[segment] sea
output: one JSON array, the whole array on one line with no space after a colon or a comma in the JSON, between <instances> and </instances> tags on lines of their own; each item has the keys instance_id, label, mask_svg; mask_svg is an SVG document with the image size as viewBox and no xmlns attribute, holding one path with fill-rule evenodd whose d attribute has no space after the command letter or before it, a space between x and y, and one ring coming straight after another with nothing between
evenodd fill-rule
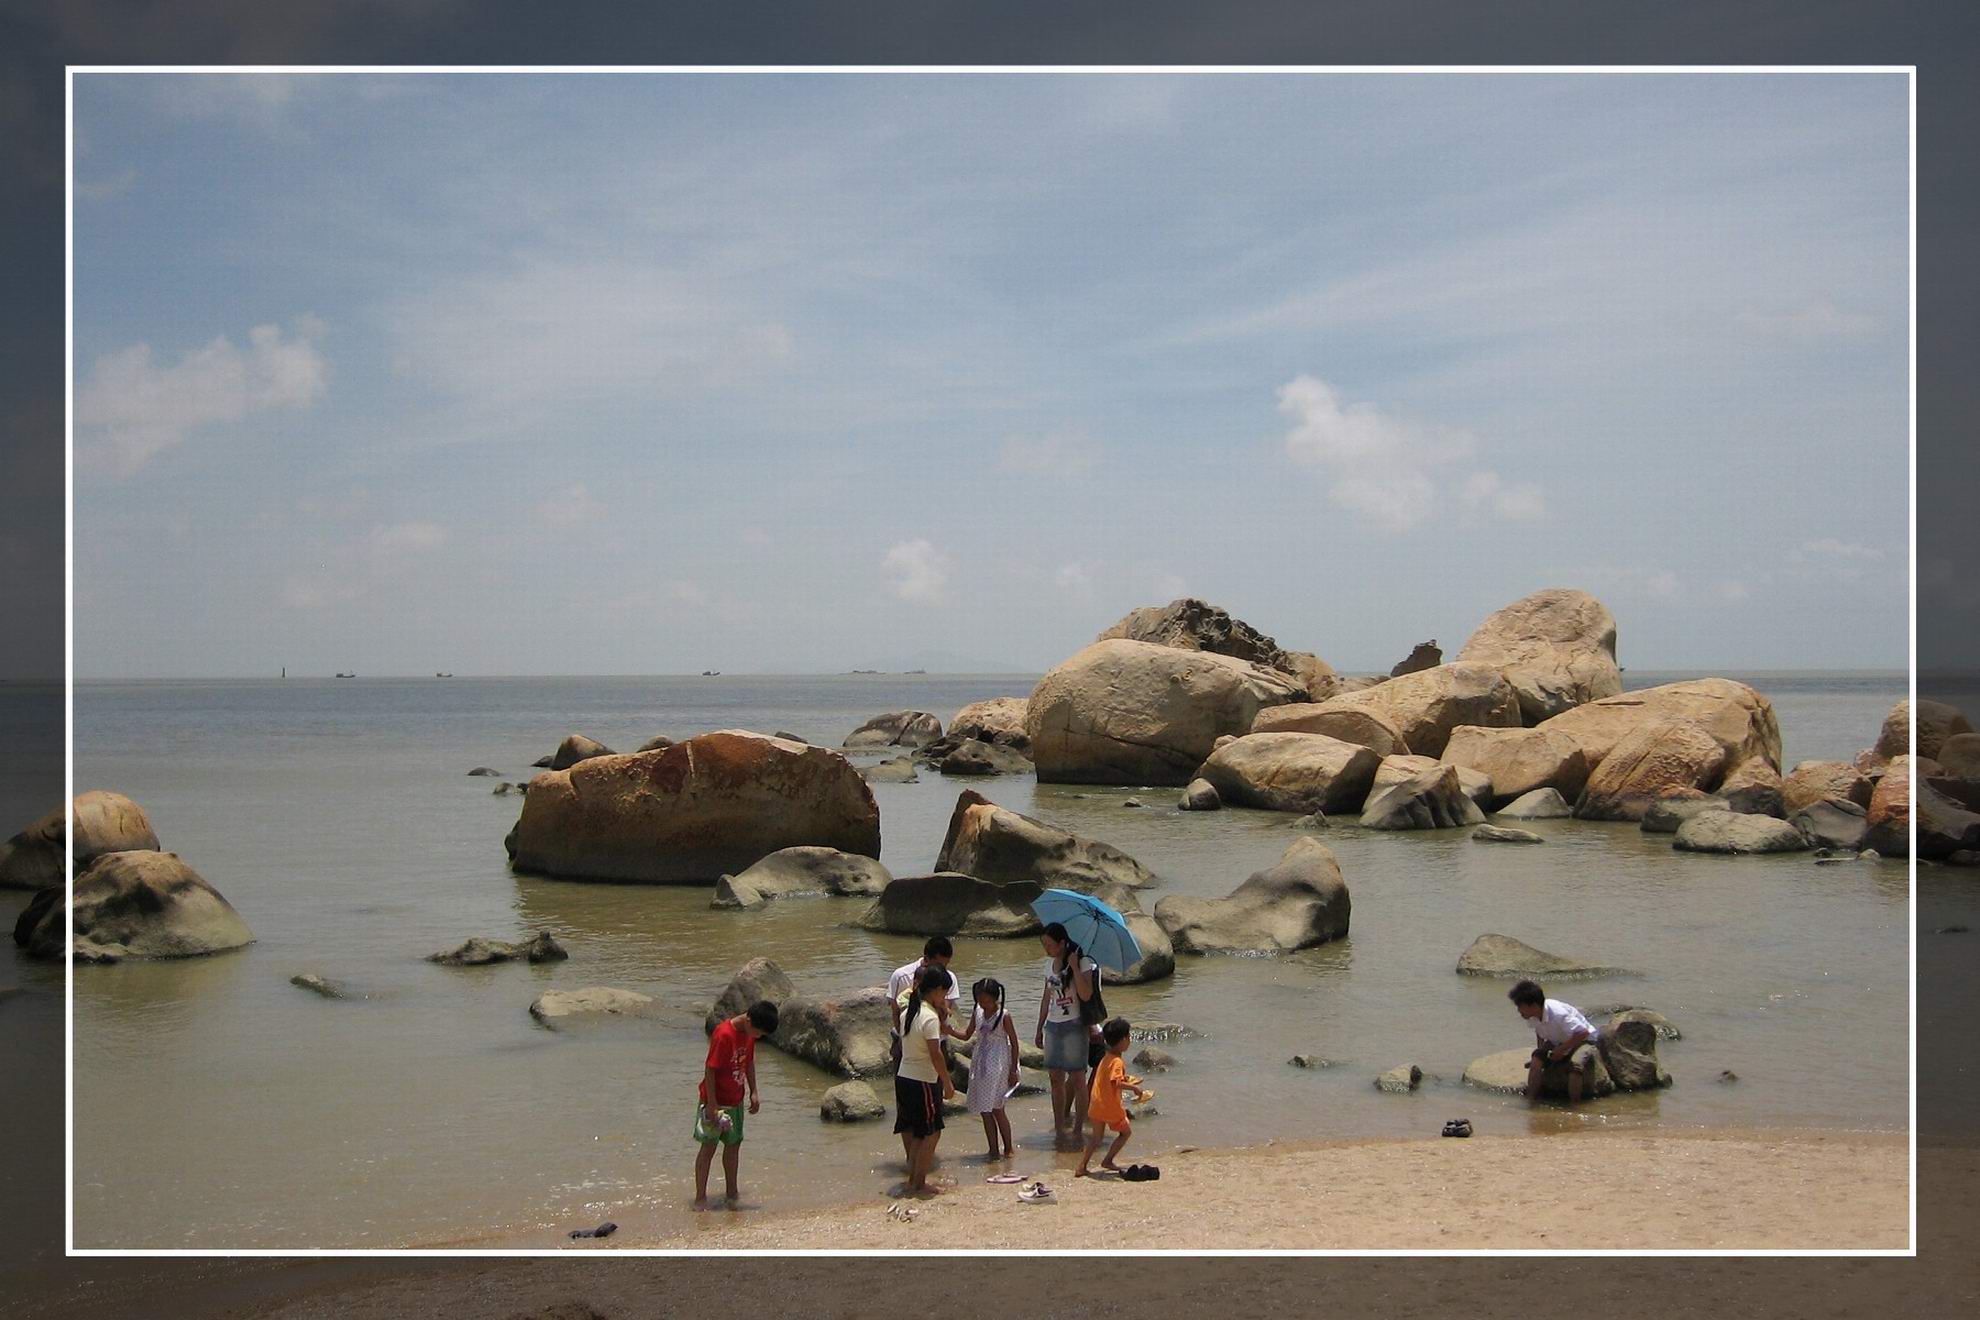
<instances>
[{"instance_id":1,"label":"sea","mask_svg":"<svg viewBox=\"0 0 1980 1320\"><path fill-rule=\"evenodd\" d=\"M568 1230L606 1220L659 1231L690 1222L692 1108L704 1050L702 1014L741 963L767 955L808 995L872 986L918 953L920 940L858 930L864 899L795 898L750 913L711 909L709 888L573 882L511 873L503 845L521 799L492 792L576 731L620 749L727 727L789 732L832 747L870 716L1028 694L1036 674L82 681L74 691L75 788L118 790L145 807L161 839L231 900L258 937L248 949L200 959L78 968L73 997L73 1186L76 1247L274 1249L558 1245ZM1533 821L1544 847L1481 846L1465 830L1381 833L1342 820L1326 833L1353 895L1349 937L1289 956L1182 958L1172 979L1107 991L1116 1014L1188 1027L1135 1139L1142 1159L1198 1147L1434 1135L1447 1118L1467 1117L1481 1134L1562 1134L1605 1129L1904 1129L1908 1119L1910 892L1904 863L1689 856L1625 823ZM885 864L898 876L930 871L959 791L973 788L1005 806L1127 850L1161 878L1146 905L1167 894L1224 895L1297 838L1284 815L1257 811L1179 812L1174 788L1039 785L1030 775L953 781L924 768L915 784L877 784ZM1456 975L1459 953L1488 931L1629 973L1548 987L1583 1007L1650 1006L1682 1032L1660 1048L1674 1085L1564 1113L1462 1086L1468 1060L1531 1043L1500 982ZM840 1080L765 1047L757 1058L764 1102L743 1150L745 1213L884 1198L900 1177L892 1123L823 1123L819 1097ZM1846 759L1871 743L1907 678L1897 671L1734 673L1774 701L1787 760ZM1027 1036L1042 984L1042 950L1030 939L959 941L959 979L1000 978ZM546 989L631 988L657 1000L656 1016L564 1032L538 1025L527 1008ZM425 960L471 936L514 940L548 930L569 961L460 969ZM1021 1171L1049 1174L1068 1160L1052 1151L1048 1098L1013 1099ZM952 1118L943 1143L943 1176L979 1180L980 1123ZM11 955L21 991L59 1004L61 971ZM1413 1063L1426 1075L1413 1095L1379 1092L1377 1074ZM351 997L330 1001L290 984L303 973L343 982ZM1694 675L1628 671L1632 689ZM10 921L27 896L0 895Z\"/></svg>"}]
</instances>

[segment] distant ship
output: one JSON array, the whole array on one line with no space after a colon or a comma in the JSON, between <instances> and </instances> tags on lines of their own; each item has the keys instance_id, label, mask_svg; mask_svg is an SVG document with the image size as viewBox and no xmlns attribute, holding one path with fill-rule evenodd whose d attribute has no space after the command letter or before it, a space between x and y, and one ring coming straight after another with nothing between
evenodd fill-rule
<instances>
[{"instance_id":1,"label":"distant ship","mask_svg":"<svg viewBox=\"0 0 1980 1320\"><path fill-rule=\"evenodd\" d=\"M702 671L702 676L719 676L721 671L707 670Z\"/></svg>"},{"instance_id":2,"label":"distant ship","mask_svg":"<svg viewBox=\"0 0 1980 1320\"><path fill-rule=\"evenodd\" d=\"M354 672L336 672L333 677L341 679L357 677Z\"/></svg>"},{"instance_id":3,"label":"distant ship","mask_svg":"<svg viewBox=\"0 0 1980 1320\"><path fill-rule=\"evenodd\" d=\"M452 678L454 675L450 672L442 672L436 671L433 677L440 678Z\"/></svg>"}]
</instances>

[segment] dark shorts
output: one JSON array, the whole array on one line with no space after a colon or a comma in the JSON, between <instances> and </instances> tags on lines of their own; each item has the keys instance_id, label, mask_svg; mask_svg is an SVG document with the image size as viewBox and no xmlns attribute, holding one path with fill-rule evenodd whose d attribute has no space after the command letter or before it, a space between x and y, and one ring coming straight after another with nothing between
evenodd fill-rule
<instances>
[{"instance_id":1,"label":"dark shorts","mask_svg":"<svg viewBox=\"0 0 1980 1320\"><path fill-rule=\"evenodd\" d=\"M925 1138L943 1129L944 1124L941 1109L942 1092L939 1083L919 1081L895 1075L897 1115L894 1131L918 1138Z\"/></svg>"},{"instance_id":2,"label":"dark shorts","mask_svg":"<svg viewBox=\"0 0 1980 1320\"><path fill-rule=\"evenodd\" d=\"M1591 1042L1584 1042L1573 1051L1566 1060L1555 1060L1550 1057L1550 1047L1535 1047L1534 1056L1542 1060L1543 1066L1551 1068L1570 1068L1574 1071L1585 1072L1595 1063L1598 1057L1596 1046Z\"/></svg>"},{"instance_id":3,"label":"dark shorts","mask_svg":"<svg viewBox=\"0 0 1980 1320\"><path fill-rule=\"evenodd\" d=\"M1089 1042L1087 1067L1089 1071L1096 1069L1107 1054L1107 1048L1103 1040L1094 1039Z\"/></svg>"}]
</instances>

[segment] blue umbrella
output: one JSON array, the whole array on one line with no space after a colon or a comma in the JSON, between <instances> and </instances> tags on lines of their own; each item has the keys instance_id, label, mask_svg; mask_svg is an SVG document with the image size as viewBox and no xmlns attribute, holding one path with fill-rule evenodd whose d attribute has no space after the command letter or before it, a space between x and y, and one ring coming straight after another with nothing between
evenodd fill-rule
<instances>
[{"instance_id":1,"label":"blue umbrella","mask_svg":"<svg viewBox=\"0 0 1980 1320\"><path fill-rule=\"evenodd\" d=\"M1046 923L1060 922L1066 929L1068 936L1103 967L1122 971L1142 958L1142 951L1121 914L1110 906L1091 896L1066 889L1046 889L1032 905L1032 910Z\"/></svg>"}]
</instances>

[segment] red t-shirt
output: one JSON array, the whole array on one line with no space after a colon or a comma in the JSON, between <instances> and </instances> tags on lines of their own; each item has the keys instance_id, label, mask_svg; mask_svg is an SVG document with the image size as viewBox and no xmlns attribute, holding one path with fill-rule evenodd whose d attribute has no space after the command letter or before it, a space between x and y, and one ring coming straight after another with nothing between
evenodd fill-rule
<instances>
[{"instance_id":1,"label":"red t-shirt","mask_svg":"<svg viewBox=\"0 0 1980 1320\"><path fill-rule=\"evenodd\" d=\"M716 1071L717 1089L715 1102L718 1107L732 1107L743 1103L746 1095L746 1071L753 1061L755 1038L746 1028L738 1027L733 1020L725 1020L717 1026L711 1036L705 1067ZM702 1103L708 1102L706 1076L697 1090Z\"/></svg>"}]
</instances>

